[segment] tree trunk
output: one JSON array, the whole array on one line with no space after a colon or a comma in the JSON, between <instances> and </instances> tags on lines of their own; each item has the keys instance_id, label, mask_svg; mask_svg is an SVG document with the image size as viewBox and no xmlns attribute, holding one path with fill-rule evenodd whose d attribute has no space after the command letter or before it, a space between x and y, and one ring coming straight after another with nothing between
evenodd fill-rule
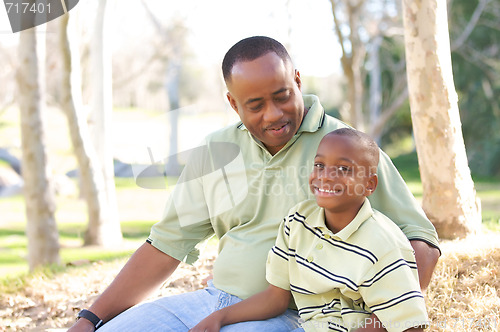
<instances>
[{"instance_id":1,"label":"tree trunk","mask_svg":"<svg viewBox=\"0 0 500 332\"><path fill-rule=\"evenodd\" d=\"M168 162L165 166L165 171L167 175L176 176L180 175L181 169L177 158L178 152L178 137L180 97L179 95L180 75L181 66L179 61L175 59L168 65L166 77L166 87L169 103L168 117L170 128L168 140L169 144Z\"/></svg>"},{"instance_id":2,"label":"tree trunk","mask_svg":"<svg viewBox=\"0 0 500 332\"><path fill-rule=\"evenodd\" d=\"M108 207L106 201L106 195L104 185L104 179L99 161L92 143L88 127L82 111L82 105L79 60L76 38L75 34L72 34L71 43L68 34L72 29L68 27L69 18L71 14L67 14L60 17L60 47L62 58L62 70L61 99L62 107L67 117L70 136L73 148L78 164L80 180L82 187L82 192L87 205L89 225L98 225L101 229L96 231L94 244L105 245L111 246L116 244L107 240L105 241L104 235L108 233L106 220L108 219Z\"/></svg>"},{"instance_id":3,"label":"tree trunk","mask_svg":"<svg viewBox=\"0 0 500 332\"><path fill-rule=\"evenodd\" d=\"M28 239L28 259L30 271L39 265L60 263L59 250L59 241L57 228L54 216L55 210L54 192L49 179L49 171L44 143L44 129L41 115L44 107L44 77L43 72L44 42L37 43L36 28L20 31L18 51L19 60L19 67L17 73L18 95L21 123L22 155L22 173L24 181L24 192L26 208L27 224L26 232Z\"/></svg>"},{"instance_id":4,"label":"tree trunk","mask_svg":"<svg viewBox=\"0 0 500 332\"><path fill-rule=\"evenodd\" d=\"M104 239L106 239L106 244L121 243L122 237L118 215L114 177L114 169L112 149L111 121L112 113L112 92L110 43L107 39L107 30L104 23L106 7L106 0L99 0L98 7L95 20L91 46L91 57L90 62L92 69L91 85L92 85L91 115L93 127L92 134L94 141L94 145L101 167L104 180L104 186L106 201L107 211L103 218L97 219L89 219L89 225L85 237L85 244L88 245L94 244L99 245L104 245Z\"/></svg>"},{"instance_id":5,"label":"tree trunk","mask_svg":"<svg viewBox=\"0 0 500 332\"><path fill-rule=\"evenodd\" d=\"M441 238L461 238L480 230L481 222L480 203L476 196L468 164L462 133L456 93L453 80L446 8L446 1L430 0L413 1L403 0L407 73L411 111L423 189L423 209L435 226Z\"/></svg>"},{"instance_id":6,"label":"tree trunk","mask_svg":"<svg viewBox=\"0 0 500 332\"><path fill-rule=\"evenodd\" d=\"M365 131L365 124L363 120L363 97L364 93L363 84L363 76L362 69L366 52L364 45L361 41L358 31L360 16L360 12L364 5L364 0L360 0L356 3L349 1L330 0L335 29L342 50L341 63L344 74L347 81L347 103L342 107L341 112L342 119L359 130ZM347 16L348 25L350 28L347 36L344 36L338 17L342 15L339 8L343 5L345 6L345 11L344 15Z\"/></svg>"}]
</instances>

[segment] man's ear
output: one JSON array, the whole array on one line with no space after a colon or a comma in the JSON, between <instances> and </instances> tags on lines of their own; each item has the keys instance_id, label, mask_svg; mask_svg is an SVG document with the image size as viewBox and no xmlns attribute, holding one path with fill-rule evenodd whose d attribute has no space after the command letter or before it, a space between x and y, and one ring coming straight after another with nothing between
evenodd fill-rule
<instances>
[{"instance_id":1,"label":"man's ear","mask_svg":"<svg viewBox=\"0 0 500 332\"><path fill-rule=\"evenodd\" d=\"M375 190L378 184L378 178L377 174L371 174L368 179L367 182L365 193L366 198L367 197L371 195Z\"/></svg>"},{"instance_id":2,"label":"man's ear","mask_svg":"<svg viewBox=\"0 0 500 332\"><path fill-rule=\"evenodd\" d=\"M294 78L297 85L299 89L300 91L301 89L301 84L302 86L301 82L300 73L296 68L295 70L295 78Z\"/></svg>"},{"instance_id":3,"label":"man's ear","mask_svg":"<svg viewBox=\"0 0 500 332\"><path fill-rule=\"evenodd\" d=\"M238 115L239 113L236 101L232 96L229 91L226 95L229 102L231 106L236 112Z\"/></svg>"}]
</instances>

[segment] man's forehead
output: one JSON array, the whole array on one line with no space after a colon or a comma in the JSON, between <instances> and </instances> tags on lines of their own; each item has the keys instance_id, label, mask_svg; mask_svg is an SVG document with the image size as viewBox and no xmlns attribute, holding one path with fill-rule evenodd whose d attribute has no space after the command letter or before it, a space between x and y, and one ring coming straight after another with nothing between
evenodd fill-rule
<instances>
[{"instance_id":1,"label":"man's forehead","mask_svg":"<svg viewBox=\"0 0 500 332\"><path fill-rule=\"evenodd\" d=\"M262 68L265 70L279 70L281 67L287 70L291 67L293 67L290 61L285 61L274 52L269 52L259 57L254 59L240 59L235 62L231 70L231 76L234 76L253 68Z\"/></svg>"}]
</instances>

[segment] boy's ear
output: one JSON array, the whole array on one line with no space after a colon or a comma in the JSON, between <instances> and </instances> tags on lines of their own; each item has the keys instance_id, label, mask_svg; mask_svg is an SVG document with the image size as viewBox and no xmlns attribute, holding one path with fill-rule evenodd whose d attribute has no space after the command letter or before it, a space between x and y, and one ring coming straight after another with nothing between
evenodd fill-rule
<instances>
[{"instance_id":1,"label":"boy's ear","mask_svg":"<svg viewBox=\"0 0 500 332\"><path fill-rule=\"evenodd\" d=\"M377 174L371 174L368 179L367 182L365 193L366 198L367 197L371 195L375 190L378 184L378 178Z\"/></svg>"}]
</instances>

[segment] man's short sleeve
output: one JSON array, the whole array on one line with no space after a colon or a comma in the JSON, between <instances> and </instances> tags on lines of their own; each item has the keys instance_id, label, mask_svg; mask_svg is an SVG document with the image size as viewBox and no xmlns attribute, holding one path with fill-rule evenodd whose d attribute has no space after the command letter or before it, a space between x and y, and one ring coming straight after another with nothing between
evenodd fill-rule
<instances>
[{"instance_id":1,"label":"man's short sleeve","mask_svg":"<svg viewBox=\"0 0 500 332\"><path fill-rule=\"evenodd\" d=\"M152 227L148 242L161 251L181 261L184 261L190 264L197 260L199 253L196 247L197 244L211 236L214 232L210 221L210 217L203 188L203 175L207 172L206 168L209 163L208 149L201 148L193 151L175 187L168 200L162 220Z\"/></svg>"},{"instance_id":2,"label":"man's short sleeve","mask_svg":"<svg viewBox=\"0 0 500 332\"><path fill-rule=\"evenodd\" d=\"M412 194L409 190L406 184L388 156L382 151L380 151L380 160L377 173L379 179L377 188L373 194L369 197L372 207L382 212L397 224L409 240L421 240L437 248L439 244L437 232Z\"/></svg>"}]
</instances>

